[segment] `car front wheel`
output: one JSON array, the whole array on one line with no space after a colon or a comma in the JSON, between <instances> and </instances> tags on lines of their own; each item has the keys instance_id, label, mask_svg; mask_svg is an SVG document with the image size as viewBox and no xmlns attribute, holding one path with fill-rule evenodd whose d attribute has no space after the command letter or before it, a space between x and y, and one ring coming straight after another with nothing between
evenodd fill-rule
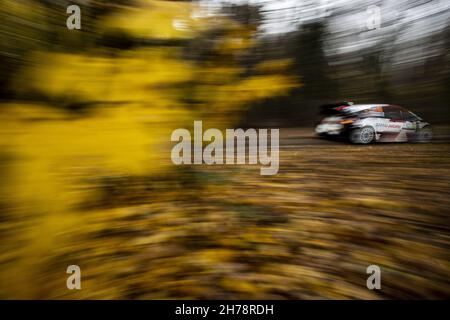
<instances>
[{"instance_id":1,"label":"car front wheel","mask_svg":"<svg viewBox=\"0 0 450 320\"><path fill-rule=\"evenodd\" d=\"M368 144L374 141L375 137L375 130L371 127L367 126L369 127L365 127L357 129L352 130L350 134L350 140L352 143L361 144Z\"/></svg>"},{"instance_id":2,"label":"car front wheel","mask_svg":"<svg viewBox=\"0 0 450 320\"><path fill-rule=\"evenodd\" d=\"M431 128L428 125L427 127L420 129L418 133L418 142L427 142L431 141L433 137L433 133Z\"/></svg>"}]
</instances>

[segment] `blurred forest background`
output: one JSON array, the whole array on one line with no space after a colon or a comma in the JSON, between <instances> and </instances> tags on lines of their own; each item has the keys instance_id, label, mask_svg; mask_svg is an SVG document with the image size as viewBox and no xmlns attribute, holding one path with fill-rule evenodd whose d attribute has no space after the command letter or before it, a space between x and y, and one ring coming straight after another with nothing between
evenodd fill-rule
<instances>
[{"instance_id":1,"label":"blurred forest background","mask_svg":"<svg viewBox=\"0 0 450 320\"><path fill-rule=\"evenodd\" d=\"M173 166L170 161L170 133L177 128L191 128L194 120L202 120L205 127L304 127L307 133L317 119L317 106L332 101L381 102L405 106L435 125L449 126L449 1L281 1L43 0L3 0L0 9L0 238L0 298L370 298L443 297L449 294L448 216L449 166L449 144L422 146L396 146L387 151L374 148L290 145L299 135L282 134L281 172L277 177L261 178L252 167L214 168ZM381 293L365 289L365 266L374 263L383 265L391 281ZM78 263L82 270L82 291L66 290L66 266ZM81 6L81 30L66 29L66 7L72 3ZM380 25L373 29L367 26L371 4L381 7ZM410 154L401 166L393 157L394 152ZM355 178L353 182L343 179L347 175Z\"/></svg>"},{"instance_id":2,"label":"blurred forest background","mask_svg":"<svg viewBox=\"0 0 450 320\"><path fill-rule=\"evenodd\" d=\"M317 105L333 101L379 102L398 104L412 109L434 123L448 123L449 84L449 5L447 1L383 1L361 0L355 2L345 1L238 1L172 1L179 4L163 6L174 19L164 21L154 12L142 13L120 18L107 25L98 22L112 13L139 7L139 1L41 1L4 2L2 13L1 65L2 79L1 91L3 99L17 97L17 87L11 84L12 79L17 77L16 71L25 66L30 51L41 50L76 53L94 49L123 50L134 48L172 48L182 53L182 60L219 62L210 53L215 41L224 40L224 29L231 27L220 23L211 27L211 20L224 19L238 23L248 32L246 40L256 40L251 46L242 44L242 50L232 58L244 72L259 72L251 69L257 64L269 60L290 61L288 76L294 77L297 82L288 95L264 98L262 102L247 104L252 108L246 118L252 123L271 122L278 126L309 125L316 120ZM68 32L60 13L72 2L83 6L83 29L77 32ZM379 25L371 27L377 19L371 5L380 7ZM37 92L27 93L26 98L35 100ZM154 24L149 26L146 19L154 19ZM70 102L68 108L78 109ZM186 101L194 105L196 101Z\"/></svg>"}]
</instances>

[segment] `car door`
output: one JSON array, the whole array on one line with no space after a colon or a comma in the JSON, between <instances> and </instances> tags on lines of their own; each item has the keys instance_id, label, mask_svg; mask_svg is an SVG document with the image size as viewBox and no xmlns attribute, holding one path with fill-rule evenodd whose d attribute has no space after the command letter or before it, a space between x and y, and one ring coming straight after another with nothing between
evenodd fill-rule
<instances>
[{"instance_id":1,"label":"car door","mask_svg":"<svg viewBox=\"0 0 450 320\"><path fill-rule=\"evenodd\" d=\"M414 114L405 109L402 110L402 115L404 122L404 124L402 130L405 134L407 139L410 140L415 138L419 120L419 118Z\"/></svg>"},{"instance_id":2,"label":"car door","mask_svg":"<svg viewBox=\"0 0 450 320\"><path fill-rule=\"evenodd\" d=\"M396 106L384 106L383 109L385 119L387 119L386 126L384 129L385 134L386 133L390 133L394 134L396 133L400 133L405 123L405 121L403 120L401 108Z\"/></svg>"},{"instance_id":3,"label":"car door","mask_svg":"<svg viewBox=\"0 0 450 320\"><path fill-rule=\"evenodd\" d=\"M419 119L416 115L409 111L404 109L403 111L402 109L402 116L405 123L403 127L403 130L412 131L416 131L417 127L417 123L419 120Z\"/></svg>"}]
</instances>

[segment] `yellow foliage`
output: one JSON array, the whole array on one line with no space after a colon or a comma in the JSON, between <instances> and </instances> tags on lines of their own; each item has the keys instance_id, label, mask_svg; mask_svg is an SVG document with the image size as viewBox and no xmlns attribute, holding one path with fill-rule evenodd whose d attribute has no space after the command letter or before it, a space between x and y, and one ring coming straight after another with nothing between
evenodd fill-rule
<instances>
[{"instance_id":1,"label":"yellow foliage","mask_svg":"<svg viewBox=\"0 0 450 320\"><path fill-rule=\"evenodd\" d=\"M103 29L120 30L135 37L148 38L160 38L164 39L175 38L191 38L204 26L204 22L199 19L194 19L192 14L195 7L192 3L179 1L141 0L137 2L137 7L130 7L109 16L99 23Z\"/></svg>"},{"instance_id":2,"label":"yellow foliage","mask_svg":"<svg viewBox=\"0 0 450 320\"><path fill-rule=\"evenodd\" d=\"M140 49L125 51L113 58L103 55L55 53L47 53L39 52L32 55L30 60L39 62L24 71L23 77L19 77L22 90L32 89L53 97L67 97L83 101L122 102L145 102L149 108L156 108L163 106L167 108L176 107L178 101L164 90L166 86L190 80L192 79L192 67L176 58L176 54L169 49L157 48L159 49Z\"/></svg>"},{"instance_id":3,"label":"yellow foliage","mask_svg":"<svg viewBox=\"0 0 450 320\"><path fill-rule=\"evenodd\" d=\"M255 68L257 70L261 72L267 73L282 72L286 71L292 64L292 60L290 59L277 59L275 60L270 60L264 61L258 64Z\"/></svg>"},{"instance_id":4,"label":"yellow foliage","mask_svg":"<svg viewBox=\"0 0 450 320\"><path fill-rule=\"evenodd\" d=\"M87 200L95 197L98 191L93 180L111 177L150 177L167 173L176 168L170 161L171 133L175 128L190 128L194 120L205 120L210 127L222 128L231 126L252 101L288 92L295 84L291 78L277 74L242 78L242 68L233 58L235 53L241 53L255 44L252 33L236 23L222 18L213 21L193 18L192 11L195 7L192 3L175 1L140 1L138 7L124 7L98 22L100 31L121 30L135 38L186 39L196 37L204 28L223 26L228 33L216 41L214 48L221 59L207 63L198 63L182 59L181 50L170 47L144 47L127 50L92 48L82 53L55 52L43 50L31 52L27 57L28 63L14 78L14 87L18 96L38 94L48 99L44 102L19 102L0 105L0 145L3 155L7 155L11 162L8 166L8 174L2 177L2 197L16 219L24 223L14 237L8 240L2 259L18 259L13 268L2 265L0 272L0 281L15 290L8 297L39 297L39 288L32 282L36 275L55 255L65 255L71 248L75 231L105 227L110 218L116 218L113 211L103 208L90 211L90 218L97 221L101 220L100 227L85 217ZM144 236L133 242L134 246L154 245L180 232L178 227L164 229L166 233ZM206 250L198 253L199 259L208 263L228 261L234 256L230 250ZM107 245L102 241L91 241L83 245L101 255L125 245L120 242ZM101 276L95 274L97 282L86 284L99 289L91 297L113 297L121 293L104 288ZM6 8L18 16L31 17L20 3L8 1ZM67 104L85 104L86 109L78 113L67 110ZM198 101L200 108L195 108L186 100L186 96ZM62 292L48 284L50 296ZM174 213L166 203L167 217ZM16 243L26 243L19 249L14 249ZM42 283L51 283L42 278Z\"/></svg>"}]
</instances>

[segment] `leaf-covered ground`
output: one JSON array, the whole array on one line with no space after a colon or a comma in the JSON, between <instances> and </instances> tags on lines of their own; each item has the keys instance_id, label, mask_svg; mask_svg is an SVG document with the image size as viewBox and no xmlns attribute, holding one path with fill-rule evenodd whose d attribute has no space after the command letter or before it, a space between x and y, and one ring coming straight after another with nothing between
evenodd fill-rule
<instances>
[{"instance_id":1,"label":"leaf-covered ground","mask_svg":"<svg viewBox=\"0 0 450 320\"><path fill-rule=\"evenodd\" d=\"M281 129L280 172L274 176L260 176L258 166L210 166L182 167L177 171L158 176L119 176L100 179L86 179L85 187L92 191L79 209L82 214L59 231L51 243L39 243L34 235L45 232L45 225L33 223L42 216L8 217L5 209L1 224L2 246L1 264L2 276L2 297L53 298L198 299L224 299L399 298L448 298L450 291L448 275L450 269L449 240L450 143L438 140L430 144L380 144L368 146L358 146L314 139L309 130ZM71 264L80 265L82 272L82 291L66 290L66 267ZM366 288L366 267L373 264L380 266L382 271L382 290L372 292ZM33 236L15 242L18 229ZM22 271L31 281L19 286ZM23 259L24 252L31 256L31 251L40 253L38 257Z\"/></svg>"}]
</instances>

